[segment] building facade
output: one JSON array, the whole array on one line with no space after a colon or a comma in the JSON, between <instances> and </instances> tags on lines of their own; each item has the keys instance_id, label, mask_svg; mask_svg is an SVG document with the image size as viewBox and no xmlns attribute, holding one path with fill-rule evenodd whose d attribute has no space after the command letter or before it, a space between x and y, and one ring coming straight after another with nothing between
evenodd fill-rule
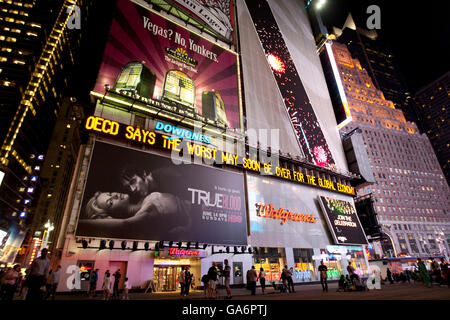
<instances>
[{"instance_id":1,"label":"building facade","mask_svg":"<svg viewBox=\"0 0 450 320\"><path fill-rule=\"evenodd\" d=\"M86 1L45 1L41 2L29 1L0 1L0 40L1 44L0 61L0 138L1 142L0 159L0 170L3 176L0 186L0 222L4 230L20 230L21 235L30 230L41 192L40 174L56 121L61 111L63 98L75 86L72 80L78 56L78 45L82 34L80 30L68 30L68 22L75 12L75 5L87 10L89 6ZM13 255L6 259L1 258L0 262L14 263ZM25 242L24 247L31 245L29 237Z\"/></svg>"},{"instance_id":2,"label":"building facade","mask_svg":"<svg viewBox=\"0 0 450 320\"><path fill-rule=\"evenodd\" d=\"M170 6L160 1L119 0L95 86L91 92L96 110L82 123L90 139L80 149L65 208L55 249L62 252L56 261L65 271L75 265L82 275L79 286L67 287L68 273L62 273L58 291L87 290L90 270L99 269L99 284L108 270L113 274L118 268L134 288L152 288L158 291L172 291L180 288L176 278L182 267L189 266L197 286L214 261L221 268L227 258L232 268L231 285L242 285L247 281L245 275L252 265L266 270L269 280L278 282L284 265L293 268L295 282L318 281L317 268L322 260L329 266L329 278L337 279L351 263L360 275L368 274L367 241L354 207L355 188L351 183L359 177L349 171L327 88L304 7L296 1L221 1L210 11L208 7L197 8L202 15L180 5Z\"/></svg>"},{"instance_id":3,"label":"building facade","mask_svg":"<svg viewBox=\"0 0 450 320\"><path fill-rule=\"evenodd\" d=\"M401 71L395 55L376 30L366 30L356 25L351 14L349 14L342 28L333 27L333 32L337 37L337 41L346 45L353 58L358 59L361 65L367 72L376 87L381 90L386 99L393 102L396 109L400 109L403 113L407 121L413 122L417 122L418 118L417 111L412 100L412 95L404 78Z\"/></svg>"},{"instance_id":4,"label":"building facade","mask_svg":"<svg viewBox=\"0 0 450 320\"><path fill-rule=\"evenodd\" d=\"M449 109L450 101L450 72L448 72L441 77L417 91L414 98L420 117L419 121L425 133L429 136L430 141L435 151L447 181L448 184L450 180L450 123L449 125L450 113Z\"/></svg>"},{"instance_id":5,"label":"building facade","mask_svg":"<svg viewBox=\"0 0 450 320\"><path fill-rule=\"evenodd\" d=\"M415 123L406 121L401 110L395 108L393 102L386 99L383 93L374 84L367 70L363 68L358 59L354 59L346 45L329 41L324 48L330 58L330 65L334 65L334 81L338 82L340 99L346 106L346 119L342 123L341 133L345 133L357 128L362 129L362 134L376 179L376 184L358 189L358 195L372 194L376 211L383 230L390 240L383 249L383 256L398 256L402 255L415 256L448 255L449 224L448 211L450 206L449 199L449 189L427 135L419 133Z\"/></svg>"}]
</instances>

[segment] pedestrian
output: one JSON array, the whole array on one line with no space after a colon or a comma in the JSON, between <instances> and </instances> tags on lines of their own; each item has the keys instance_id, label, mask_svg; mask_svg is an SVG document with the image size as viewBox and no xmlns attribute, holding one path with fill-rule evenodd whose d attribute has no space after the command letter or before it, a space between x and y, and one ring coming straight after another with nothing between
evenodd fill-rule
<instances>
[{"instance_id":1,"label":"pedestrian","mask_svg":"<svg viewBox=\"0 0 450 320\"><path fill-rule=\"evenodd\" d=\"M344 275L341 275L338 283L338 287L337 292L344 291L346 291L346 281Z\"/></svg>"},{"instance_id":2,"label":"pedestrian","mask_svg":"<svg viewBox=\"0 0 450 320\"><path fill-rule=\"evenodd\" d=\"M185 275L186 273L185 267L182 267L182 269L179 274L178 277L178 281L180 284L180 296L184 296L185 295L186 279Z\"/></svg>"},{"instance_id":3,"label":"pedestrian","mask_svg":"<svg viewBox=\"0 0 450 320\"><path fill-rule=\"evenodd\" d=\"M440 258L441 262L440 266L441 272L441 285L446 285L450 286L449 271L448 263L443 259L445 258Z\"/></svg>"},{"instance_id":4,"label":"pedestrian","mask_svg":"<svg viewBox=\"0 0 450 320\"><path fill-rule=\"evenodd\" d=\"M283 269L281 274L281 278L284 290L283 290L285 293L288 289L288 279L287 281L288 276L288 272L287 265L285 265Z\"/></svg>"},{"instance_id":5,"label":"pedestrian","mask_svg":"<svg viewBox=\"0 0 450 320\"><path fill-rule=\"evenodd\" d=\"M426 267L423 261L419 258L417 260L418 270L419 268L419 273L423 282L427 287L431 287L431 284L429 275Z\"/></svg>"},{"instance_id":6,"label":"pedestrian","mask_svg":"<svg viewBox=\"0 0 450 320\"><path fill-rule=\"evenodd\" d=\"M190 289L192 281L192 275L189 270L189 268L187 265L185 268L185 289L184 296L188 296L189 294Z\"/></svg>"},{"instance_id":7,"label":"pedestrian","mask_svg":"<svg viewBox=\"0 0 450 320\"><path fill-rule=\"evenodd\" d=\"M208 295L208 284L209 286L208 281L209 283L208 275L206 274L204 274L201 279L202 284L203 282L204 294L206 298Z\"/></svg>"},{"instance_id":8,"label":"pedestrian","mask_svg":"<svg viewBox=\"0 0 450 320\"><path fill-rule=\"evenodd\" d=\"M260 271L260 273L259 273L257 281L258 279L260 282L261 287L262 291L262 294L265 294L265 272L263 268L261 266Z\"/></svg>"},{"instance_id":9,"label":"pedestrian","mask_svg":"<svg viewBox=\"0 0 450 320\"><path fill-rule=\"evenodd\" d=\"M292 266L288 271L287 276L287 280L289 292L291 292L295 293L294 284L292 277L294 273Z\"/></svg>"},{"instance_id":10,"label":"pedestrian","mask_svg":"<svg viewBox=\"0 0 450 320\"><path fill-rule=\"evenodd\" d=\"M27 300L35 300L39 301L43 299L43 296L41 291L41 287L45 285L47 276L48 276L50 260L47 257L48 250L49 249L45 248L41 250L41 255L35 259L31 265L30 269L29 280L29 288L27 294Z\"/></svg>"},{"instance_id":11,"label":"pedestrian","mask_svg":"<svg viewBox=\"0 0 450 320\"><path fill-rule=\"evenodd\" d=\"M387 278L391 285L392 284L394 283L394 282L392 278L392 274L389 268L387 268Z\"/></svg>"},{"instance_id":12,"label":"pedestrian","mask_svg":"<svg viewBox=\"0 0 450 320\"><path fill-rule=\"evenodd\" d=\"M191 275L191 289L195 290L196 286L196 279L194 274L192 272Z\"/></svg>"},{"instance_id":13,"label":"pedestrian","mask_svg":"<svg viewBox=\"0 0 450 320\"><path fill-rule=\"evenodd\" d=\"M230 283L231 271L231 267L229 266L229 262L226 258L224 261L224 271L223 269L224 275L224 285L226 290L227 296L226 295L225 299L230 299L232 298L231 294Z\"/></svg>"},{"instance_id":14,"label":"pedestrian","mask_svg":"<svg viewBox=\"0 0 450 320\"><path fill-rule=\"evenodd\" d=\"M98 273L99 269L94 269L96 270L92 270L91 275L89 281L89 297L92 297L90 298L96 297L96 290L98 278Z\"/></svg>"},{"instance_id":15,"label":"pedestrian","mask_svg":"<svg viewBox=\"0 0 450 320\"><path fill-rule=\"evenodd\" d=\"M327 267L324 263L322 259L321 262L321 263L318 268L318 269L320 276L320 281L322 286L323 292L328 292L327 275L327 271L328 271Z\"/></svg>"},{"instance_id":16,"label":"pedestrian","mask_svg":"<svg viewBox=\"0 0 450 320\"><path fill-rule=\"evenodd\" d=\"M51 271L47 280L47 290L45 299L52 297L52 300L55 300L57 286L58 286L60 275L61 266L59 265L58 265L55 270Z\"/></svg>"},{"instance_id":17,"label":"pedestrian","mask_svg":"<svg viewBox=\"0 0 450 320\"><path fill-rule=\"evenodd\" d=\"M119 289L119 283L121 276L120 269L119 269L114 273L113 277L114 276L113 292L112 299L118 299L120 298Z\"/></svg>"},{"instance_id":18,"label":"pedestrian","mask_svg":"<svg viewBox=\"0 0 450 320\"><path fill-rule=\"evenodd\" d=\"M432 259L431 266L432 273L434 277L436 283L440 284L441 282L441 272L440 267L437 261L431 258L430 257L431 261Z\"/></svg>"},{"instance_id":19,"label":"pedestrian","mask_svg":"<svg viewBox=\"0 0 450 320\"><path fill-rule=\"evenodd\" d=\"M405 272L406 279L410 285L411 274L410 276L410 272L407 268Z\"/></svg>"},{"instance_id":20,"label":"pedestrian","mask_svg":"<svg viewBox=\"0 0 450 320\"><path fill-rule=\"evenodd\" d=\"M251 292L251 295L255 295L256 293L256 287L257 273L255 269L255 266L251 266L253 267L247 271L247 285Z\"/></svg>"},{"instance_id":21,"label":"pedestrian","mask_svg":"<svg viewBox=\"0 0 450 320\"><path fill-rule=\"evenodd\" d=\"M212 266L209 268L208 273L208 278L209 284L208 282L209 298L211 299L215 299L216 297L216 286L217 274L216 263L214 262L212 262Z\"/></svg>"},{"instance_id":22,"label":"pedestrian","mask_svg":"<svg viewBox=\"0 0 450 320\"><path fill-rule=\"evenodd\" d=\"M351 261L348 262L348 264L347 269L350 279L353 274L354 274L355 270L352 265Z\"/></svg>"},{"instance_id":23,"label":"pedestrian","mask_svg":"<svg viewBox=\"0 0 450 320\"><path fill-rule=\"evenodd\" d=\"M20 275L20 265L16 264L13 268L8 270L3 276L4 283L3 286L3 295L2 300L8 301L12 301L14 297L15 292L16 292L19 279Z\"/></svg>"},{"instance_id":24,"label":"pedestrian","mask_svg":"<svg viewBox=\"0 0 450 320\"><path fill-rule=\"evenodd\" d=\"M110 296L111 284L111 279L109 270L108 269L105 273L105 274L102 287L103 292L102 296L102 300L109 300Z\"/></svg>"},{"instance_id":25,"label":"pedestrian","mask_svg":"<svg viewBox=\"0 0 450 320\"><path fill-rule=\"evenodd\" d=\"M124 282L124 286L122 298L124 300L129 300L129 281L127 277L126 277Z\"/></svg>"}]
</instances>

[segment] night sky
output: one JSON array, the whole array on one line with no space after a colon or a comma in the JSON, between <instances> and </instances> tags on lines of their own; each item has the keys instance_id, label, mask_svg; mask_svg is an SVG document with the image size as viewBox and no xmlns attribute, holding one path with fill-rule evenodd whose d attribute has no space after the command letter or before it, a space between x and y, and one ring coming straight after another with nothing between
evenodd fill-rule
<instances>
[{"instance_id":1,"label":"night sky","mask_svg":"<svg viewBox=\"0 0 450 320\"><path fill-rule=\"evenodd\" d=\"M332 26L342 27L349 11L351 11L356 24L362 28L366 28L366 21L369 16L366 12L368 6L374 4L379 6L381 10L381 30L377 30L378 33L391 48L393 52L397 57L400 68L405 77L411 93L413 93L450 70L450 46L449 42L450 28L449 16L450 8L450 2L441 0L421 1L365 0L328 0L321 10L321 17L329 32L332 32Z\"/></svg>"}]
</instances>

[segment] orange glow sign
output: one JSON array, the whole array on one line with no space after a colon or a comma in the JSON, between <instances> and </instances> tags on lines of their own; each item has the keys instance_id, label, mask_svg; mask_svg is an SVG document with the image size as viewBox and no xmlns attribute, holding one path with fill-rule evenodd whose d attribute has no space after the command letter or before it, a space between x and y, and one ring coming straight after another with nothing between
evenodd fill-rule
<instances>
[{"instance_id":1,"label":"orange glow sign","mask_svg":"<svg viewBox=\"0 0 450 320\"><path fill-rule=\"evenodd\" d=\"M265 218L279 219L283 221L281 221L281 225L285 224L289 220L300 222L317 223L313 214L297 213L292 212L282 207L275 211L272 203L268 204L258 203L256 204L257 210L257 216Z\"/></svg>"}]
</instances>

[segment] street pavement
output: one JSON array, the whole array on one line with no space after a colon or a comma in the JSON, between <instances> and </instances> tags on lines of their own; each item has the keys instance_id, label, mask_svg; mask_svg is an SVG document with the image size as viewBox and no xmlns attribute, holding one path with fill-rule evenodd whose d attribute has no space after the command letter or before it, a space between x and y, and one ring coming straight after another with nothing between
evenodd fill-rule
<instances>
[{"instance_id":1,"label":"street pavement","mask_svg":"<svg viewBox=\"0 0 450 320\"><path fill-rule=\"evenodd\" d=\"M380 290L373 290L361 292L337 292L337 283L333 283L329 284L329 292L323 292L320 284L299 285L295 286L296 293L281 293L277 292L271 287L266 288L266 294L261 294L261 288L257 288L256 296L251 296L249 291L244 288L232 289L233 300L450 300L450 288L447 286L440 286L435 284L429 289L421 283L415 283L411 282L411 284L405 283L398 283L382 285ZM164 292L148 293L138 292L129 294L130 300L207 300L202 290L193 290L188 297L180 297L179 292ZM84 294L63 294L57 295L56 300L92 300ZM219 289L219 299L224 299L226 294L225 289ZM100 300L102 294L98 294L94 300Z\"/></svg>"}]
</instances>

